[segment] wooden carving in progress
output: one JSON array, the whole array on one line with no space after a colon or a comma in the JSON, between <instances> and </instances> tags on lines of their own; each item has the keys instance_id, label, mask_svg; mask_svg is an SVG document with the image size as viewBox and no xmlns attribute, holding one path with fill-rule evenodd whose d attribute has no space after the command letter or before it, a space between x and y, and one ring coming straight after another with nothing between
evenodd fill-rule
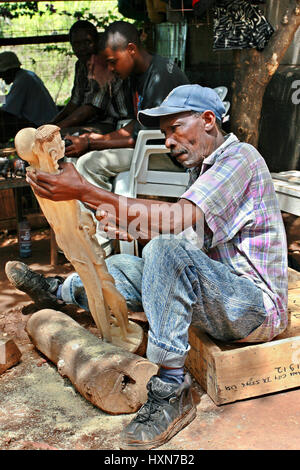
<instances>
[{"instance_id":1,"label":"wooden carving in progress","mask_svg":"<svg viewBox=\"0 0 300 470\"><path fill-rule=\"evenodd\" d=\"M95 236L96 230L96 224L92 213L76 200L54 202L36 195L41 208L55 234L58 246L62 249L67 259L71 262L82 281L87 295L90 311L103 339L133 352L137 351L143 339L143 329L135 323L128 321L128 313L125 300L116 288L113 277L108 272L104 257L104 253ZM64 142L61 138L60 129L53 125L44 125L37 129L31 128L25 128L18 132L15 138L15 145L18 155L30 164L28 171L36 169L51 173L59 173L58 160L64 157Z\"/></svg>"}]
</instances>

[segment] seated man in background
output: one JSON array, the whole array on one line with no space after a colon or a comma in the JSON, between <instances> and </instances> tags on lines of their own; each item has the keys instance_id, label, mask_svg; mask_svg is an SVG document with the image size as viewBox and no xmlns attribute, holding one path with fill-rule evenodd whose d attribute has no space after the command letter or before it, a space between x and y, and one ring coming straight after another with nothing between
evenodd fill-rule
<instances>
[{"instance_id":1,"label":"seated man in background","mask_svg":"<svg viewBox=\"0 0 300 470\"><path fill-rule=\"evenodd\" d=\"M111 24L105 32L99 47L99 53L93 57L92 66L92 72L95 79L100 82L102 78L102 66L103 54L106 59L108 70L113 72L115 76L124 80L130 76L134 93L136 112L143 109L158 106L169 93L177 86L189 83L188 78L170 59L148 53L141 44L138 32L134 25L123 21L118 21ZM135 143L138 131L143 128L135 118L126 126L111 133L104 135L96 133L84 134L78 137L71 137L72 144L66 148L66 157L76 157L83 155L77 162L77 169L88 181L98 186L111 191L113 178L120 172L129 170L134 150ZM151 169L174 171L179 171L178 167L168 155L160 156L160 155L150 161ZM87 150L95 150L86 154Z\"/></svg>"},{"instance_id":2,"label":"seated man in background","mask_svg":"<svg viewBox=\"0 0 300 470\"><path fill-rule=\"evenodd\" d=\"M87 132L99 132L104 134L113 131L116 127L116 121L133 117L133 108L129 83L120 79L109 84L109 75L103 66L101 77L101 87L95 80L88 78L88 69L87 65L92 55L96 53L99 36L96 27L88 21L80 20L75 23L71 27L69 33L70 42L74 53L78 60L75 65L75 74L73 87L70 99L68 103L64 108L51 122L61 128L63 135L70 134L77 132L80 134Z\"/></svg>"},{"instance_id":3,"label":"seated man in background","mask_svg":"<svg viewBox=\"0 0 300 470\"><path fill-rule=\"evenodd\" d=\"M4 80L7 85L12 84L10 91L6 96L6 101L0 109L0 143L7 143L9 139L14 138L17 132L24 127L38 127L48 122L54 117L57 112L57 108L50 94L39 77L33 72L21 68L21 64L16 54L11 51L0 52L0 78Z\"/></svg>"}]
</instances>

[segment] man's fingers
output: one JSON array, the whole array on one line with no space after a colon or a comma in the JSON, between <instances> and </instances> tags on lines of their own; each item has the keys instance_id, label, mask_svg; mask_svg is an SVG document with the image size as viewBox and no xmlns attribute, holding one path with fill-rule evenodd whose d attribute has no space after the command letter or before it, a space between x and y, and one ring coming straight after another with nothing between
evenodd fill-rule
<instances>
[{"instance_id":1,"label":"man's fingers","mask_svg":"<svg viewBox=\"0 0 300 470\"><path fill-rule=\"evenodd\" d=\"M106 225L106 226L101 229L105 232L106 232L109 238L114 239L128 241L130 242L133 241L133 238L128 232L120 230L115 227Z\"/></svg>"},{"instance_id":2,"label":"man's fingers","mask_svg":"<svg viewBox=\"0 0 300 470\"><path fill-rule=\"evenodd\" d=\"M65 155L69 156L73 156L73 154L76 154L76 150L75 145L71 144L73 145L68 146L65 150Z\"/></svg>"},{"instance_id":3,"label":"man's fingers","mask_svg":"<svg viewBox=\"0 0 300 470\"><path fill-rule=\"evenodd\" d=\"M72 139L71 142L72 140L72 144L66 147L65 150L65 155L70 155L75 153L76 155L77 151L77 147L76 142L75 143Z\"/></svg>"},{"instance_id":4,"label":"man's fingers","mask_svg":"<svg viewBox=\"0 0 300 470\"><path fill-rule=\"evenodd\" d=\"M26 178L29 183L32 181L33 182L38 184L41 183L41 184L50 186L52 183L52 175L49 173L44 172L37 170L39 171L31 172L27 172Z\"/></svg>"},{"instance_id":5,"label":"man's fingers","mask_svg":"<svg viewBox=\"0 0 300 470\"><path fill-rule=\"evenodd\" d=\"M51 191L45 188L43 188L35 183L36 182L28 178L27 182L28 181L35 193L41 197L49 199L51 195Z\"/></svg>"},{"instance_id":6,"label":"man's fingers","mask_svg":"<svg viewBox=\"0 0 300 470\"><path fill-rule=\"evenodd\" d=\"M43 174L42 172L37 173L39 174L35 173L32 177L29 176L31 180L37 183L40 182L44 183L49 184L49 174L47 173Z\"/></svg>"},{"instance_id":7,"label":"man's fingers","mask_svg":"<svg viewBox=\"0 0 300 470\"><path fill-rule=\"evenodd\" d=\"M98 221L102 221L104 218L108 216L108 212L100 209L101 210L97 209L96 214L95 213L96 217L96 218Z\"/></svg>"}]
</instances>

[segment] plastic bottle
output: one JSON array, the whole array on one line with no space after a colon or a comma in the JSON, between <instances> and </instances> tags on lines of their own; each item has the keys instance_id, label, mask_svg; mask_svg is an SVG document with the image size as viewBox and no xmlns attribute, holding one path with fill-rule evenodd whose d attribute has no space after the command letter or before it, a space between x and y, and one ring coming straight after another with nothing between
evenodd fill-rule
<instances>
[{"instance_id":1,"label":"plastic bottle","mask_svg":"<svg viewBox=\"0 0 300 470\"><path fill-rule=\"evenodd\" d=\"M29 223L27 219L24 219L19 222L18 231L18 235L19 249L20 257L24 258L26 257L30 257L32 253L31 248L31 234L30 227Z\"/></svg>"}]
</instances>

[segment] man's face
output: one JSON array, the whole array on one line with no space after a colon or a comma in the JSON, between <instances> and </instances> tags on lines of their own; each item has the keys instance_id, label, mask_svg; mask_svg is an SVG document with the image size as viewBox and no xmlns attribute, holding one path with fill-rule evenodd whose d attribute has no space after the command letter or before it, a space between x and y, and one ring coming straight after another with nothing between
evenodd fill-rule
<instances>
[{"instance_id":1,"label":"man's face","mask_svg":"<svg viewBox=\"0 0 300 470\"><path fill-rule=\"evenodd\" d=\"M133 71L134 67L134 59L130 47L127 46L127 48L123 50L121 49L114 50L108 46L104 49L103 53L107 66L107 68L117 76L123 80L129 77Z\"/></svg>"},{"instance_id":2,"label":"man's face","mask_svg":"<svg viewBox=\"0 0 300 470\"><path fill-rule=\"evenodd\" d=\"M8 85L13 82L15 75L15 71L9 70L1 72L0 73L0 78L4 80L7 85Z\"/></svg>"},{"instance_id":3,"label":"man's face","mask_svg":"<svg viewBox=\"0 0 300 470\"><path fill-rule=\"evenodd\" d=\"M89 58L96 52L96 43L94 39L90 33L86 30L83 29L73 32L71 40L71 45L74 53L81 63L86 63Z\"/></svg>"},{"instance_id":4,"label":"man's face","mask_svg":"<svg viewBox=\"0 0 300 470\"><path fill-rule=\"evenodd\" d=\"M97 81L100 87L102 87L111 82L115 79L114 75L108 68L102 52L97 54L93 54L87 62L88 70L88 77Z\"/></svg>"},{"instance_id":5,"label":"man's face","mask_svg":"<svg viewBox=\"0 0 300 470\"><path fill-rule=\"evenodd\" d=\"M166 138L165 144L170 150L171 155L176 158L178 162L186 168L200 167L204 159L211 153L210 142L207 134L205 131L205 122L202 116L194 115L189 111L169 116L161 117L160 120L160 127Z\"/></svg>"}]
</instances>

